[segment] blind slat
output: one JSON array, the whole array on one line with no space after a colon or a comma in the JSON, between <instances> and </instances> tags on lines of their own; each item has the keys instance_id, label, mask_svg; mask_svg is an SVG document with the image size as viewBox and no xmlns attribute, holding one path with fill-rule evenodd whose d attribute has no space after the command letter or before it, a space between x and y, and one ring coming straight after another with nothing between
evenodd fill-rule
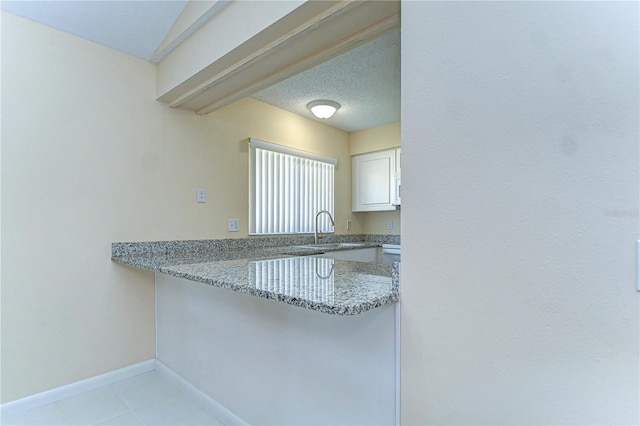
<instances>
[{"instance_id":1,"label":"blind slat","mask_svg":"<svg viewBox=\"0 0 640 426\"><path fill-rule=\"evenodd\" d=\"M315 224L315 215L322 210L328 210L333 216L334 192L334 165L327 163L258 148L251 148L251 176L254 181L250 184L250 234L282 234L313 233ZM332 230L329 219L326 215L321 215L319 223L319 231L328 232Z\"/></svg>"}]
</instances>

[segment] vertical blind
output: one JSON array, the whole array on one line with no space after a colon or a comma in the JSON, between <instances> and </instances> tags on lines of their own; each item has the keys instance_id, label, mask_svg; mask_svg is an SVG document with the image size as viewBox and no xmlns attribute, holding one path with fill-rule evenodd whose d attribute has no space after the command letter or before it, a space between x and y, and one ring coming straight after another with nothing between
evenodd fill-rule
<instances>
[{"instance_id":1,"label":"vertical blind","mask_svg":"<svg viewBox=\"0 0 640 426\"><path fill-rule=\"evenodd\" d=\"M322 210L328 210L333 217L334 209L334 170L338 160L254 139L250 139L250 208L249 229L251 234L289 234L314 232L316 214ZM327 232L332 231L331 223L327 215L320 215L318 232Z\"/></svg>"}]
</instances>

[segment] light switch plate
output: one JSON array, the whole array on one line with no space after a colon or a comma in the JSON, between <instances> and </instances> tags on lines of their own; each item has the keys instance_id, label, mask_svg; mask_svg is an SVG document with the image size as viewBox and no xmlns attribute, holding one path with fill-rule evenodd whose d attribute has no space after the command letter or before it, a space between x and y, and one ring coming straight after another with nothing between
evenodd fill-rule
<instances>
[{"instance_id":1,"label":"light switch plate","mask_svg":"<svg viewBox=\"0 0 640 426\"><path fill-rule=\"evenodd\" d=\"M637 243L637 290L640 291L640 240L638 240Z\"/></svg>"},{"instance_id":2,"label":"light switch plate","mask_svg":"<svg viewBox=\"0 0 640 426\"><path fill-rule=\"evenodd\" d=\"M228 231L231 232L238 232L239 230L239 219L228 219Z\"/></svg>"}]
</instances>

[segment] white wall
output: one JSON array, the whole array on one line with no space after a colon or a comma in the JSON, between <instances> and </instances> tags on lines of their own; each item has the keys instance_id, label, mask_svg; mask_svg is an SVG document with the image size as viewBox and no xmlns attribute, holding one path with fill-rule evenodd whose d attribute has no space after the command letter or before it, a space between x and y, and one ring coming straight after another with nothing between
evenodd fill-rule
<instances>
[{"instance_id":1,"label":"white wall","mask_svg":"<svg viewBox=\"0 0 640 426\"><path fill-rule=\"evenodd\" d=\"M251 425L391 425L395 423L395 304L387 305L353 316L332 315L293 306L163 274L157 274L158 318L158 360L202 391ZM238 274L257 273L239 266Z\"/></svg>"},{"instance_id":2,"label":"white wall","mask_svg":"<svg viewBox=\"0 0 640 426\"><path fill-rule=\"evenodd\" d=\"M638 237L638 147L639 135L638 2L403 2L402 67L403 229L402 302L402 424L639 424L639 293L635 289L635 242Z\"/></svg>"},{"instance_id":3,"label":"white wall","mask_svg":"<svg viewBox=\"0 0 640 426\"><path fill-rule=\"evenodd\" d=\"M2 345L1 362L3 403L155 357L153 274L111 263L110 244L114 241L219 238L247 236L248 166L246 138L253 137L338 157L335 219L341 223L353 220L353 233L361 232L357 219L351 215L350 160L347 133L250 99L237 103L206 117L171 109L155 100L155 68L149 63L6 13L2 13ZM226 219L240 218L241 233L227 233ZM196 188L207 189L207 204L197 204Z\"/></svg>"}]
</instances>

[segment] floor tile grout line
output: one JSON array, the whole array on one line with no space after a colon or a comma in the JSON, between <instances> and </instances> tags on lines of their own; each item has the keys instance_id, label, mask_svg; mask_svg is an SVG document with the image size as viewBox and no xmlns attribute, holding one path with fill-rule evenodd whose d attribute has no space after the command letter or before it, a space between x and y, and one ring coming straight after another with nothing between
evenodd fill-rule
<instances>
[{"instance_id":1,"label":"floor tile grout line","mask_svg":"<svg viewBox=\"0 0 640 426\"><path fill-rule=\"evenodd\" d=\"M130 409L129 410L130 412L134 417L140 424L141 425L145 425L145 424L141 418L137 415L134 409L127 404L127 407L128 405Z\"/></svg>"},{"instance_id":2,"label":"floor tile grout line","mask_svg":"<svg viewBox=\"0 0 640 426\"><path fill-rule=\"evenodd\" d=\"M181 421L198 413L202 412L204 413L210 418L212 417L204 408L196 404L196 406L197 410L182 417L174 421L178 425L182 424Z\"/></svg>"},{"instance_id":3,"label":"floor tile grout line","mask_svg":"<svg viewBox=\"0 0 640 426\"><path fill-rule=\"evenodd\" d=\"M143 407L154 404L160 401L168 398L172 396L180 394L181 395L186 395L180 388L171 383L167 382L164 384L168 383L171 387L175 389L175 392L170 393L154 400L154 401L146 403L138 407L134 407L130 405L122 394L117 390L115 391L117 394L130 409L132 412Z\"/></svg>"},{"instance_id":4,"label":"floor tile grout line","mask_svg":"<svg viewBox=\"0 0 640 426\"><path fill-rule=\"evenodd\" d=\"M84 405L91 403L99 403L110 400L114 397L123 404L123 411L107 418L92 422L93 426L126 415L130 415L142 425L150 426L136 413L135 409L122 393L137 387L143 388L147 386L152 387L156 384L168 385L167 389L168 393L136 408L146 407L175 396L183 398L193 406L193 410L170 423L175 426L180 425L182 421L201 412L207 418L207 422L213 425L223 425L223 423L195 398L181 386L154 371L156 377L123 389L118 389L117 384L126 382L129 378L80 393L51 403L51 411L32 418L27 422L15 422L16 425L24 425L36 423L47 416L57 416L63 424L71 426L74 410L81 410ZM20 414L24 414L42 407L37 407ZM87 398L87 394L92 395Z\"/></svg>"},{"instance_id":5,"label":"floor tile grout line","mask_svg":"<svg viewBox=\"0 0 640 426\"><path fill-rule=\"evenodd\" d=\"M93 422L91 422L91 425L96 425L100 423L111 419L124 414L128 411L130 411L129 407L116 391L112 384L108 384L77 395L76 396L80 396L86 393L94 391L101 392L105 392L109 396L115 396L127 407L127 411L121 412L113 416ZM56 407L67 424L70 424L71 422L70 418L66 410L59 405L59 403L65 401L65 398L63 400L56 402ZM100 395L100 396L91 398L87 400L82 402L80 405L98 401L105 401L105 395ZM75 410L70 410L71 413Z\"/></svg>"},{"instance_id":6,"label":"floor tile grout line","mask_svg":"<svg viewBox=\"0 0 640 426\"><path fill-rule=\"evenodd\" d=\"M117 389L114 388L114 391L116 394L124 403L128 408L130 413L136 418L141 425L145 424L136 413L134 409L126 400L120 393Z\"/></svg>"},{"instance_id":7,"label":"floor tile grout line","mask_svg":"<svg viewBox=\"0 0 640 426\"><path fill-rule=\"evenodd\" d=\"M217 424L217 426L226 426L211 410L209 406L205 404L201 404L200 399L194 396L192 392L181 384L176 382L168 377L159 372L155 370L161 378L171 384L178 389L181 394L186 397L190 400L194 402L206 415L214 420ZM188 417L186 415L183 419Z\"/></svg>"},{"instance_id":8,"label":"floor tile grout line","mask_svg":"<svg viewBox=\"0 0 640 426\"><path fill-rule=\"evenodd\" d=\"M180 395L185 396L190 399L188 395L178 386L171 382L167 380L161 375L156 372L157 376L157 380L166 384L170 385L176 391L155 400L147 403L135 408L129 404L126 400L123 395L120 394L120 390L114 388L114 391L118 396L127 406L135 418L139 421L141 425L150 426L156 426L154 425L148 425L140 418L136 412L136 409L141 409L145 407L150 406L171 397L175 395ZM136 386L140 386L147 385L150 383L143 383ZM185 416L185 418L189 416Z\"/></svg>"},{"instance_id":9,"label":"floor tile grout line","mask_svg":"<svg viewBox=\"0 0 640 426\"><path fill-rule=\"evenodd\" d=\"M105 419L102 419L91 424L94 426L104 422L126 414L128 412L132 412L131 408L127 403L118 393L114 388L111 389L115 395L127 408L127 410L123 412L117 414Z\"/></svg>"}]
</instances>

